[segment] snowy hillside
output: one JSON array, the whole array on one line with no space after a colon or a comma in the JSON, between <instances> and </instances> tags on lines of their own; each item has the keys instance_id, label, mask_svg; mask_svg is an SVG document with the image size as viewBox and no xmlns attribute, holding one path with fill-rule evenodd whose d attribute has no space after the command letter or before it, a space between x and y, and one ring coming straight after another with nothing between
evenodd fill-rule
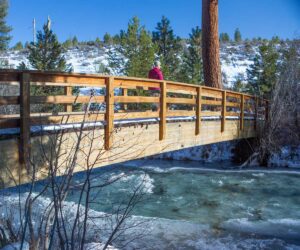
<instances>
[{"instance_id":1,"label":"snowy hillside","mask_svg":"<svg viewBox=\"0 0 300 250\"><path fill-rule=\"evenodd\" d=\"M250 51L245 49L245 45L223 45L220 52L222 72L224 84L229 87L238 79L246 81L246 70L253 62L253 58L257 50L257 47L252 47ZM101 68L108 66L108 48L101 48L94 46L81 46L68 49L65 55L67 62L73 66L74 72L81 73L101 73ZM28 66L27 52L23 50L24 51L11 51L0 53L0 61L6 61L9 68L16 68L23 60Z\"/></svg>"}]
</instances>

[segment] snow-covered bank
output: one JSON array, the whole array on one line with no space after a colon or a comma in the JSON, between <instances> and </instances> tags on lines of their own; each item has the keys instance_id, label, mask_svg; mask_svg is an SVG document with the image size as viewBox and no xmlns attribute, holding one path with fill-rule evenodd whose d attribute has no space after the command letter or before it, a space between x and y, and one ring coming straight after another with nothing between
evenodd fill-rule
<instances>
[{"instance_id":1,"label":"snow-covered bank","mask_svg":"<svg viewBox=\"0 0 300 250\"><path fill-rule=\"evenodd\" d=\"M300 168L300 146L296 147L287 146L282 148L281 149L278 153L274 153L270 158L268 164L269 167L281 167L296 168Z\"/></svg>"},{"instance_id":2,"label":"snow-covered bank","mask_svg":"<svg viewBox=\"0 0 300 250\"><path fill-rule=\"evenodd\" d=\"M194 161L209 162L230 161L233 159L235 152L235 147L237 147L238 141L230 141L228 142L224 142L183 149L162 154L150 157L148 158L155 159L183 160ZM297 147L287 146L284 147L277 153L272 154L268 162L268 167L289 168L300 168L300 146Z\"/></svg>"},{"instance_id":3,"label":"snow-covered bank","mask_svg":"<svg viewBox=\"0 0 300 250\"><path fill-rule=\"evenodd\" d=\"M186 148L179 150L161 154L156 156L154 156L149 158L158 159L182 160L202 161L205 162L223 161L227 161L232 159L233 155L233 151L237 143L237 141L231 141L229 142L224 142L206 145L196 147Z\"/></svg>"}]
</instances>

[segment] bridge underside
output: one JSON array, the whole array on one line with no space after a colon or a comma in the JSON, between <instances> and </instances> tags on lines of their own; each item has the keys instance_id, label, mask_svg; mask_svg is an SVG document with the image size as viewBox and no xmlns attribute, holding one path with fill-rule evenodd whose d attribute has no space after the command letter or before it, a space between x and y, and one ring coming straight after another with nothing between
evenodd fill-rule
<instances>
[{"instance_id":1,"label":"bridge underside","mask_svg":"<svg viewBox=\"0 0 300 250\"><path fill-rule=\"evenodd\" d=\"M111 135L113 138L113 144L110 150L104 150L104 130L103 126L89 128L82 131L82 135L80 135L80 130L69 129L62 132L56 132L37 134L31 136L31 161L35 163L36 172L35 177L36 180L47 178L50 168L55 171L57 175L61 175L65 174L66 169L70 169L71 163L74 158L74 152L78 153L76 158L74 172L85 171L90 169L127 161L144 157L191 147L245 138L255 137L254 120L245 120L243 130L240 130L240 119L230 119L226 120L226 126L223 133L221 130L221 123L220 119L210 120L202 120L200 134L195 136L195 121L184 119L166 123L166 138L163 140L159 140L159 122L150 120L146 120L124 124L120 123L115 125L115 129ZM2 188L29 182L32 178L33 167L31 164L23 165L19 163L19 155L18 151L19 139L15 137L0 139L0 175ZM55 162L55 158L58 158L58 163Z\"/></svg>"}]
</instances>

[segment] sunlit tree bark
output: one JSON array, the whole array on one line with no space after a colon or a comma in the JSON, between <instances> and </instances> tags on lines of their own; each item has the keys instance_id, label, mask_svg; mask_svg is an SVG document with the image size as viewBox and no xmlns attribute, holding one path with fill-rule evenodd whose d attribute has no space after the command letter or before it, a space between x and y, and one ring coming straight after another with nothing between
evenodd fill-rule
<instances>
[{"instance_id":1,"label":"sunlit tree bark","mask_svg":"<svg viewBox=\"0 0 300 250\"><path fill-rule=\"evenodd\" d=\"M218 0L202 0L202 42L203 46L202 50L203 64L204 82L206 86L209 86L218 88L222 88L221 73L219 53L219 45L218 22Z\"/></svg>"}]
</instances>

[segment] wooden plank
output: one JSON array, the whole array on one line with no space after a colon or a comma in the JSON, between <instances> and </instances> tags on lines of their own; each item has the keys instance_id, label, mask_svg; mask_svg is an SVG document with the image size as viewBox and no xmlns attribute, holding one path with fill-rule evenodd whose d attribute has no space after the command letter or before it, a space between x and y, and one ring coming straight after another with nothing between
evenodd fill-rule
<instances>
[{"instance_id":1,"label":"wooden plank","mask_svg":"<svg viewBox=\"0 0 300 250\"><path fill-rule=\"evenodd\" d=\"M19 161L20 163L25 165L26 166L28 170L29 165L30 155L30 74L26 73L21 74L20 85L20 134L19 155Z\"/></svg>"},{"instance_id":2,"label":"wooden plank","mask_svg":"<svg viewBox=\"0 0 300 250\"><path fill-rule=\"evenodd\" d=\"M66 104L85 103L89 103L90 99L91 99L90 96L70 96L59 95L55 96L32 96L31 99L31 103L34 104ZM92 99L92 103L102 103L105 101L105 97L103 96L94 96Z\"/></svg>"},{"instance_id":3,"label":"wooden plank","mask_svg":"<svg viewBox=\"0 0 300 250\"><path fill-rule=\"evenodd\" d=\"M115 82L114 84L116 88L130 88L145 87L159 88L160 84L159 82L154 82L148 81L145 79L134 79L126 78L128 79L120 78L115 78L114 82Z\"/></svg>"},{"instance_id":4,"label":"wooden plank","mask_svg":"<svg viewBox=\"0 0 300 250\"><path fill-rule=\"evenodd\" d=\"M195 92L193 91L180 90L168 89L167 92L169 94L180 94L191 95L195 95Z\"/></svg>"},{"instance_id":5,"label":"wooden plank","mask_svg":"<svg viewBox=\"0 0 300 250\"><path fill-rule=\"evenodd\" d=\"M226 104L227 107L240 107L240 103L235 102L231 102L227 101Z\"/></svg>"},{"instance_id":6,"label":"wooden plank","mask_svg":"<svg viewBox=\"0 0 300 250\"><path fill-rule=\"evenodd\" d=\"M1 119L0 117L0 127L1 129L12 128L16 128L20 126L20 118L11 118Z\"/></svg>"},{"instance_id":7,"label":"wooden plank","mask_svg":"<svg viewBox=\"0 0 300 250\"><path fill-rule=\"evenodd\" d=\"M222 94L222 111L221 126L221 132L223 133L225 131L226 115L226 91L223 91Z\"/></svg>"},{"instance_id":8,"label":"wooden plank","mask_svg":"<svg viewBox=\"0 0 300 250\"><path fill-rule=\"evenodd\" d=\"M235 116L240 117L240 112L226 112L226 115L229 116Z\"/></svg>"},{"instance_id":9,"label":"wooden plank","mask_svg":"<svg viewBox=\"0 0 300 250\"><path fill-rule=\"evenodd\" d=\"M105 85L105 81L106 77L94 75L80 75L64 74L64 75L57 73L58 74L44 73L32 73L31 76L32 85L49 86L89 86L100 87L100 86L104 87Z\"/></svg>"},{"instance_id":10,"label":"wooden plank","mask_svg":"<svg viewBox=\"0 0 300 250\"><path fill-rule=\"evenodd\" d=\"M166 96L167 92L167 86L166 82L162 82L161 85L160 90L161 88L160 105L160 115L159 132L159 140L164 140L166 136L166 123L167 105L167 100Z\"/></svg>"},{"instance_id":11,"label":"wooden plank","mask_svg":"<svg viewBox=\"0 0 300 250\"><path fill-rule=\"evenodd\" d=\"M167 103L170 104L189 104L194 105L196 104L196 100L191 98L175 98L170 97L166 98Z\"/></svg>"},{"instance_id":12,"label":"wooden plank","mask_svg":"<svg viewBox=\"0 0 300 250\"><path fill-rule=\"evenodd\" d=\"M19 82L20 78L20 76L19 72L10 72L6 70L1 70L0 75L0 82L2 83Z\"/></svg>"},{"instance_id":13,"label":"wooden plank","mask_svg":"<svg viewBox=\"0 0 300 250\"><path fill-rule=\"evenodd\" d=\"M202 98L201 94L202 90L201 87L199 87L197 88L196 111L196 121L195 130L195 134L198 135L200 134L201 126L201 119L202 103Z\"/></svg>"},{"instance_id":14,"label":"wooden plank","mask_svg":"<svg viewBox=\"0 0 300 250\"><path fill-rule=\"evenodd\" d=\"M221 99L222 98L222 94L221 90L216 89L216 90L211 89L207 89L204 87L203 86L202 92L202 96L205 97L217 98Z\"/></svg>"},{"instance_id":15,"label":"wooden plank","mask_svg":"<svg viewBox=\"0 0 300 250\"><path fill-rule=\"evenodd\" d=\"M232 97L238 99L240 99L240 93L233 92L229 91L227 91L227 97Z\"/></svg>"},{"instance_id":16,"label":"wooden plank","mask_svg":"<svg viewBox=\"0 0 300 250\"><path fill-rule=\"evenodd\" d=\"M147 112L129 112L115 113L114 116L115 119L123 120L128 119L145 118L158 118L159 116L159 112L145 111Z\"/></svg>"},{"instance_id":17,"label":"wooden plank","mask_svg":"<svg viewBox=\"0 0 300 250\"><path fill-rule=\"evenodd\" d=\"M188 116L195 116L196 114L196 112L195 111L181 110L168 110L167 113L167 117L173 117Z\"/></svg>"},{"instance_id":18,"label":"wooden plank","mask_svg":"<svg viewBox=\"0 0 300 250\"><path fill-rule=\"evenodd\" d=\"M115 96L114 99L115 102L118 103L158 103L159 101L159 97L155 97L139 96Z\"/></svg>"},{"instance_id":19,"label":"wooden plank","mask_svg":"<svg viewBox=\"0 0 300 250\"><path fill-rule=\"evenodd\" d=\"M221 116L221 111L202 111L201 114L202 118L204 115L205 117L214 116Z\"/></svg>"},{"instance_id":20,"label":"wooden plank","mask_svg":"<svg viewBox=\"0 0 300 250\"><path fill-rule=\"evenodd\" d=\"M222 105L222 101L208 100L203 99L202 101L202 105L208 105L217 106L221 106Z\"/></svg>"},{"instance_id":21,"label":"wooden plank","mask_svg":"<svg viewBox=\"0 0 300 250\"><path fill-rule=\"evenodd\" d=\"M169 83L168 81L167 86L168 92L172 92L174 90L184 91L184 92L192 95L196 95L197 87L196 85L192 86L194 85L181 84L175 83Z\"/></svg>"},{"instance_id":22,"label":"wooden plank","mask_svg":"<svg viewBox=\"0 0 300 250\"><path fill-rule=\"evenodd\" d=\"M0 106L3 105L18 105L20 103L19 96L1 96L0 99Z\"/></svg>"},{"instance_id":23,"label":"wooden plank","mask_svg":"<svg viewBox=\"0 0 300 250\"><path fill-rule=\"evenodd\" d=\"M34 125L40 125L59 124L81 123L83 123L82 122L84 118L86 122L89 122L104 121L105 115L104 113L93 113L86 115L85 115L81 112L79 112L79 114L74 113L68 114L48 115L44 115L42 114L31 116L31 124Z\"/></svg>"},{"instance_id":24,"label":"wooden plank","mask_svg":"<svg viewBox=\"0 0 300 250\"><path fill-rule=\"evenodd\" d=\"M68 96L72 96L72 87L68 86L66 87L64 87L65 95ZM65 107L65 111L68 112L72 112L72 107L73 109L72 105L66 105Z\"/></svg>"},{"instance_id":25,"label":"wooden plank","mask_svg":"<svg viewBox=\"0 0 300 250\"><path fill-rule=\"evenodd\" d=\"M105 137L104 141L105 147L106 150L110 150L112 146L113 142L114 119L114 78L112 77L108 77L106 83L106 111L105 118L106 122L105 131Z\"/></svg>"},{"instance_id":26,"label":"wooden plank","mask_svg":"<svg viewBox=\"0 0 300 250\"><path fill-rule=\"evenodd\" d=\"M240 109L240 130L243 130L244 128L244 94L241 94L241 98Z\"/></svg>"}]
</instances>

